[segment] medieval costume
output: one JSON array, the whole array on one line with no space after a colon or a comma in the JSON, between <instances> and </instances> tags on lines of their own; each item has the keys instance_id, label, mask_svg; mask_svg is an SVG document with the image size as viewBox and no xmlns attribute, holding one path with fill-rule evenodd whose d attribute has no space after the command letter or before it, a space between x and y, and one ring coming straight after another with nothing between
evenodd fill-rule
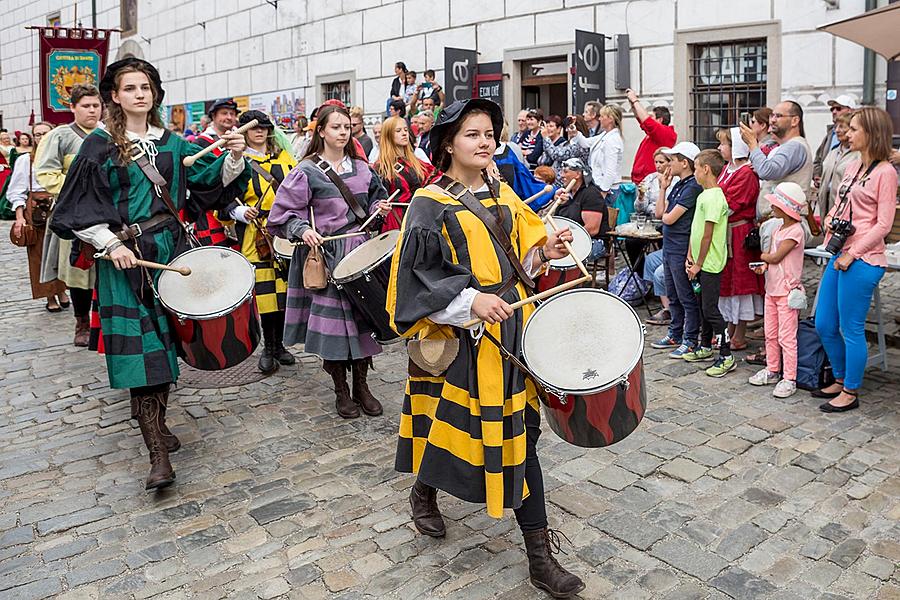
<instances>
[{"instance_id":1,"label":"medieval costume","mask_svg":"<svg viewBox=\"0 0 900 600\"><path fill-rule=\"evenodd\" d=\"M382 407L369 391L366 382L367 370L371 365L371 357L381 352L381 347L372 337L372 328L355 310L345 294L330 281L323 289L310 290L304 287L303 268L310 250L306 245L298 245L294 251L289 273L284 337L287 344L304 344L306 352L315 354L323 359L323 369L332 376L335 387L337 413L344 418L359 417L359 408L371 416L381 414ZM359 230L360 218L324 170L332 167L315 155L306 157L288 174L278 191L268 219L268 227L273 234L297 242L310 227L310 210L313 214L316 231L325 237ZM363 160L352 159L346 155L336 172L366 216L376 213L378 203L387 196L380 179ZM366 240L364 235L325 242L321 247L327 269L331 273L344 256ZM351 394L346 381L346 371L353 368L353 389Z\"/></svg>"},{"instance_id":2,"label":"medieval costume","mask_svg":"<svg viewBox=\"0 0 900 600\"><path fill-rule=\"evenodd\" d=\"M473 192L446 175L414 195L393 258L386 305L393 325L403 337L432 341L452 340L459 350L439 375L411 361L402 410L395 467L398 471L418 474L410 496L415 527L423 534L441 538L446 532L436 499L438 489L470 502L485 503L490 517L501 518L506 507L514 510L525 539L532 582L559 597L569 597L585 587L579 578L564 570L551 555L541 469L535 449L540 430L539 396L533 380L502 356L500 344L514 356L520 356L522 330L534 307L527 304L501 323L483 324L483 335L477 340L460 326L469 320L472 301L480 293L495 294L510 304L529 296L535 254L548 240L542 220L507 185L484 175L486 184ZM432 147L439 169L444 160L447 129L474 108L489 111L496 140L503 125L499 106L485 99L457 102L443 110L432 132ZM508 238L511 248L508 255L486 221L459 199L465 193L487 210Z\"/></svg>"},{"instance_id":3,"label":"medieval costume","mask_svg":"<svg viewBox=\"0 0 900 600\"><path fill-rule=\"evenodd\" d=\"M217 218L214 211L198 211L189 206L184 215L187 220L193 223L193 232L198 241L203 245L215 245L231 247L233 243L223 225ZM212 124L196 137L195 143L202 148L209 146L218 141L219 136L215 128ZM237 104L232 99L221 99L214 102L207 114L212 121L218 109L227 109L238 110ZM212 151L213 156L218 157L224 153L222 148L217 148ZM201 206L210 203L202 198L198 201ZM201 190L191 194L204 194Z\"/></svg>"},{"instance_id":4,"label":"medieval costume","mask_svg":"<svg viewBox=\"0 0 900 600\"><path fill-rule=\"evenodd\" d=\"M408 164L405 159L400 158L395 168L395 177L383 179L389 195L400 189L399 194L391 201L399 203L409 203L413 197L413 193L423 186L425 181L429 179L434 171L434 167L428 163L421 161L421 165L424 170L424 177L420 179L412 165ZM393 207L385 218L381 232L399 229L403 218L403 208Z\"/></svg>"},{"instance_id":5,"label":"medieval costume","mask_svg":"<svg viewBox=\"0 0 900 600\"><path fill-rule=\"evenodd\" d=\"M181 161L201 149L166 130L149 124L144 136L127 131L132 158L124 162L108 131L97 129L86 138L65 179L51 223L52 230L63 239L79 239L99 249L108 250L122 242L140 258L165 264L189 248L187 235L175 213L189 206L187 189L205 192L202 197L223 206L248 184L250 168L243 159L235 160L230 152L217 158L207 154L187 168ZM150 454L151 471L145 486L150 489L171 484L175 476L167 455L181 445L164 424L170 384L177 380L179 369L168 315L154 292L161 272L137 268L119 271L111 261L97 261L99 307L111 388L131 389L133 417L137 419ZM99 86L104 100L109 106L117 72L126 67L145 69L155 90L153 110L157 110L164 95L157 70L143 60L128 58L110 65ZM154 185L139 162L144 158L147 170L156 170L167 183L165 189ZM214 205L193 207L204 210L218 207ZM191 204L200 196L191 196Z\"/></svg>"}]
</instances>

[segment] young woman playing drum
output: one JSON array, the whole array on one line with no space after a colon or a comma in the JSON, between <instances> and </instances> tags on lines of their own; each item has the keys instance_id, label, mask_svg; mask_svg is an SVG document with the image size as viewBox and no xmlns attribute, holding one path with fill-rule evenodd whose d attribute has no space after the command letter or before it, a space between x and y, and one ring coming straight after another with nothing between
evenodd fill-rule
<instances>
[{"instance_id":1,"label":"young woman playing drum","mask_svg":"<svg viewBox=\"0 0 900 600\"><path fill-rule=\"evenodd\" d=\"M534 382L502 355L497 342L518 356L523 327L533 308L530 304L516 311L509 305L529 295L525 284L551 259L567 256L561 242L573 240L568 228L548 236L539 217L515 195L510 187L486 175L503 125L500 107L488 100L457 101L442 111L430 135L435 165L447 175L417 191L406 216L392 264L387 307L398 333L419 339L410 346L411 357L416 343L448 341L449 356L440 367L411 363L401 417L396 470L419 474L410 495L414 524L421 533L440 538L447 531L436 502L437 488L467 501L486 503L489 516L501 518L504 508L513 508L524 537L532 583L559 598L573 596L585 587L581 580L561 567L551 554L551 539L556 539L547 522L542 475L535 446L540 433L539 401ZM487 322L480 342L461 328L473 315Z\"/></svg>"},{"instance_id":2,"label":"young woman playing drum","mask_svg":"<svg viewBox=\"0 0 900 600\"><path fill-rule=\"evenodd\" d=\"M187 234L173 214L186 206L188 189L220 193L203 195L218 202L217 206L196 207L204 210L221 207L245 189L251 172L241 155L245 145L242 135L226 134L228 152L217 159L207 153L190 167L182 166L182 159L201 150L165 129L159 111L164 94L157 69L143 60L130 58L110 64L99 86L108 111L104 129L98 127L85 140L68 173L51 222L51 229L64 240L77 237L100 250L107 260L98 261L98 298L110 386L119 389L130 389L132 417L137 419L150 456L151 468L146 481L147 490L171 485L175 476L167 454L180 448L180 442L166 427L165 416L170 384L176 381L179 372L170 324L166 313L154 290L160 272L136 268L138 257L160 263L167 263L188 248ZM167 186L153 184L144 168L159 171Z\"/></svg>"},{"instance_id":3,"label":"young woman playing drum","mask_svg":"<svg viewBox=\"0 0 900 600\"><path fill-rule=\"evenodd\" d=\"M274 124L264 112L253 110L240 114L239 125L243 126L255 118L259 124L244 133L248 148L245 153L250 158L253 171L251 180L240 204L230 208L228 216L220 214L220 221L236 220L241 253L255 266L256 300L261 317L264 345L258 364L259 369L264 373L273 373L280 365L290 365L296 362L294 357L283 345L284 314L287 289L287 261L276 261L272 237L266 229L266 220L274 202L277 189L290 171L296 164L290 152L277 144Z\"/></svg>"},{"instance_id":4,"label":"young woman playing drum","mask_svg":"<svg viewBox=\"0 0 900 600\"><path fill-rule=\"evenodd\" d=\"M278 190L268 221L268 227L273 235L304 243L295 250L289 272L286 314L285 337L288 344L304 344L306 351L323 358L323 369L332 377L335 388L337 413L344 418L358 418L361 410L371 416L381 415L383 407L367 387L367 371L371 364L371 357L382 351L371 335L372 329L353 308L349 299L330 280L323 289L306 289L303 278L304 267L311 248L320 247L330 274L344 256L367 239L365 234L323 242L323 237L357 231L369 215L387 212L386 193L380 179L367 164L352 141L349 112L343 106L327 105L319 109L313 137L302 160L288 175ZM352 367L352 395L347 383L346 373Z\"/></svg>"},{"instance_id":5,"label":"young woman playing drum","mask_svg":"<svg viewBox=\"0 0 900 600\"><path fill-rule=\"evenodd\" d=\"M414 192L421 187L434 171L432 165L420 159L415 153L411 144L408 126L405 119L398 117L390 117L382 124L382 140L378 159L374 165L374 169L381 177L387 188L388 194L392 194L397 190L401 191L394 201L398 203L409 203ZM382 232L399 229L403 218L403 208L394 207L388 214L382 227Z\"/></svg>"}]
</instances>

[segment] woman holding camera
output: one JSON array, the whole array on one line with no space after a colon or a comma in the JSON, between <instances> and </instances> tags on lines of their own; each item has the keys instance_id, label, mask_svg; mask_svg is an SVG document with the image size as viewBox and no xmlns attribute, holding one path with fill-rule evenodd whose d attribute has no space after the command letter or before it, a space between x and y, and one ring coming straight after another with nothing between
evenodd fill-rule
<instances>
[{"instance_id":1,"label":"woman holding camera","mask_svg":"<svg viewBox=\"0 0 900 600\"><path fill-rule=\"evenodd\" d=\"M815 317L816 327L831 363L836 383L812 393L814 397L831 399L819 407L824 412L845 412L859 407L858 393L867 361L867 345L865 335L865 320L874 291L886 270L885 237L891 229L896 208L897 174L889 160L893 130L891 118L884 110L873 107L865 107L852 114L848 135L851 150L860 152L860 160L849 165L839 188L836 203L825 220L826 247L834 256L829 262L820 284L819 301Z\"/></svg>"}]
</instances>

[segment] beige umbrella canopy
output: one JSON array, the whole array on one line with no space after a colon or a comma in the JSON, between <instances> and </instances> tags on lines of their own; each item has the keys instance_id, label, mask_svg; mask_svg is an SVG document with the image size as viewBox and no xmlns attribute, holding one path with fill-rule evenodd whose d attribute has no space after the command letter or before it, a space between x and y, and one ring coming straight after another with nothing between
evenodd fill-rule
<instances>
[{"instance_id":1,"label":"beige umbrella canopy","mask_svg":"<svg viewBox=\"0 0 900 600\"><path fill-rule=\"evenodd\" d=\"M900 3L895 3L884 7L869 11L858 16L818 27L818 30L824 31L866 47L889 60L894 60L900 57Z\"/></svg>"}]
</instances>

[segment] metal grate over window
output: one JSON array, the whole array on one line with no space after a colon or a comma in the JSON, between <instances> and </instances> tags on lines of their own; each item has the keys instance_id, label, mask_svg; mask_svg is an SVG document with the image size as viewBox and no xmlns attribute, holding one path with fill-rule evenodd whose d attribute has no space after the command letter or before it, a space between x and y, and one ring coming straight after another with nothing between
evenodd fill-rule
<instances>
[{"instance_id":1,"label":"metal grate over window","mask_svg":"<svg viewBox=\"0 0 900 600\"><path fill-rule=\"evenodd\" d=\"M766 104L767 58L767 48L765 39L691 45L690 72L691 94L690 114L691 138L701 149L717 147L716 130L722 127L737 125L743 112L751 113Z\"/></svg>"},{"instance_id":2,"label":"metal grate over window","mask_svg":"<svg viewBox=\"0 0 900 600\"><path fill-rule=\"evenodd\" d=\"M339 100L347 106L351 106L351 98L350 81L341 81L322 84L324 100L328 100L335 99Z\"/></svg>"}]
</instances>

